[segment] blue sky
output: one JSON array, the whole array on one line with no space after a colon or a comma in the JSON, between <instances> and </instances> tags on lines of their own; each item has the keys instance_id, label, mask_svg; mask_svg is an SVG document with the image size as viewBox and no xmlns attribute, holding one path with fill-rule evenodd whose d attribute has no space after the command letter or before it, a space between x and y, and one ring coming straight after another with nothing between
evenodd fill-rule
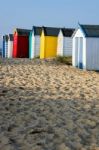
<instances>
[{"instance_id":1,"label":"blue sky","mask_svg":"<svg viewBox=\"0 0 99 150\"><path fill-rule=\"evenodd\" d=\"M80 23L89 24L99 24L99 0L0 0L0 35L11 33L13 33L13 32L16 27L25 28L30 28L34 25L56 26L65 27L77 27L78 20Z\"/></svg>"}]
</instances>

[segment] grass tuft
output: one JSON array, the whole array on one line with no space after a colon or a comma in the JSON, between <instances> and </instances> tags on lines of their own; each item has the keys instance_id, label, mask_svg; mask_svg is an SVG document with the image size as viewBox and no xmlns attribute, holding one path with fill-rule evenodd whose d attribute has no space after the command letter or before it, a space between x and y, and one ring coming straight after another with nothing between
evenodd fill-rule
<instances>
[{"instance_id":1,"label":"grass tuft","mask_svg":"<svg viewBox=\"0 0 99 150\"><path fill-rule=\"evenodd\" d=\"M36 56L36 57L33 58L35 59L40 59L40 56Z\"/></svg>"},{"instance_id":2,"label":"grass tuft","mask_svg":"<svg viewBox=\"0 0 99 150\"><path fill-rule=\"evenodd\" d=\"M63 56L58 56L57 55L56 60L60 62L68 65L72 65L72 57L70 55L69 57Z\"/></svg>"}]
</instances>

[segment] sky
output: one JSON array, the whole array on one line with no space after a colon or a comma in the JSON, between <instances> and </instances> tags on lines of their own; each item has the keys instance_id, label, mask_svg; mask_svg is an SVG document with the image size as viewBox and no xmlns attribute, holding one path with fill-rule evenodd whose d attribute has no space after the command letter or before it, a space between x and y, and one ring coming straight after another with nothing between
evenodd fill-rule
<instances>
[{"instance_id":1,"label":"sky","mask_svg":"<svg viewBox=\"0 0 99 150\"><path fill-rule=\"evenodd\" d=\"M12 33L14 32L15 28L21 28L32 29L33 24L34 25L41 26L47 26L66 27L73 27L77 28L78 24L78 22L82 24L99 24L99 0L0 0L0 42L1 40L1 36L5 34ZM0 45L1 47L1 42Z\"/></svg>"}]
</instances>

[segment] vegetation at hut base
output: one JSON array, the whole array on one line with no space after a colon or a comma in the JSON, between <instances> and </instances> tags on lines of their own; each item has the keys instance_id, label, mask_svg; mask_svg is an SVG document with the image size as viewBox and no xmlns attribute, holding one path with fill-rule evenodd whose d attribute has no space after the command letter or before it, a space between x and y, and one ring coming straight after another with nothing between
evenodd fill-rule
<instances>
[{"instance_id":1,"label":"vegetation at hut base","mask_svg":"<svg viewBox=\"0 0 99 150\"><path fill-rule=\"evenodd\" d=\"M35 56L34 59L40 59L40 56Z\"/></svg>"},{"instance_id":2,"label":"vegetation at hut base","mask_svg":"<svg viewBox=\"0 0 99 150\"><path fill-rule=\"evenodd\" d=\"M63 56L58 56L57 55L56 60L60 62L68 65L72 65L72 57L70 55L69 57Z\"/></svg>"}]
</instances>

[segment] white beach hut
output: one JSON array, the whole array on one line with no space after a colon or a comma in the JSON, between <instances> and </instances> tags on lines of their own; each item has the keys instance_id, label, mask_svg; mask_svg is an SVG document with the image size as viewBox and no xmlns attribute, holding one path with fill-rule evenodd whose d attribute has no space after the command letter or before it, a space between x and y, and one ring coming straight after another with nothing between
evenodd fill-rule
<instances>
[{"instance_id":1,"label":"white beach hut","mask_svg":"<svg viewBox=\"0 0 99 150\"><path fill-rule=\"evenodd\" d=\"M73 45L72 60L73 66L76 67L87 70L99 70L99 25L80 25L79 23L79 28L74 32L73 37Z\"/></svg>"},{"instance_id":2,"label":"white beach hut","mask_svg":"<svg viewBox=\"0 0 99 150\"><path fill-rule=\"evenodd\" d=\"M13 34L9 34L8 39L8 56L6 57L11 58L12 58L13 50Z\"/></svg>"},{"instance_id":3,"label":"white beach hut","mask_svg":"<svg viewBox=\"0 0 99 150\"><path fill-rule=\"evenodd\" d=\"M74 30L75 29L67 28L62 28L62 30L61 28L58 36L57 51L57 55L62 56L72 56L72 37Z\"/></svg>"},{"instance_id":4,"label":"white beach hut","mask_svg":"<svg viewBox=\"0 0 99 150\"><path fill-rule=\"evenodd\" d=\"M33 26L33 28L31 32L30 31L29 42L29 58L31 58L31 59L35 57L40 56L40 38L42 30L42 27Z\"/></svg>"},{"instance_id":5,"label":"white beach hut","mask_svg":"<svg viewBox=\"0 0 99 150\"><path fill-rule=\"evenodd\" d=\"M8 35L4 35L3 38L3 43L2 56L3 58L7 58L8 54Z\"/></svg>"}]
</instances>

